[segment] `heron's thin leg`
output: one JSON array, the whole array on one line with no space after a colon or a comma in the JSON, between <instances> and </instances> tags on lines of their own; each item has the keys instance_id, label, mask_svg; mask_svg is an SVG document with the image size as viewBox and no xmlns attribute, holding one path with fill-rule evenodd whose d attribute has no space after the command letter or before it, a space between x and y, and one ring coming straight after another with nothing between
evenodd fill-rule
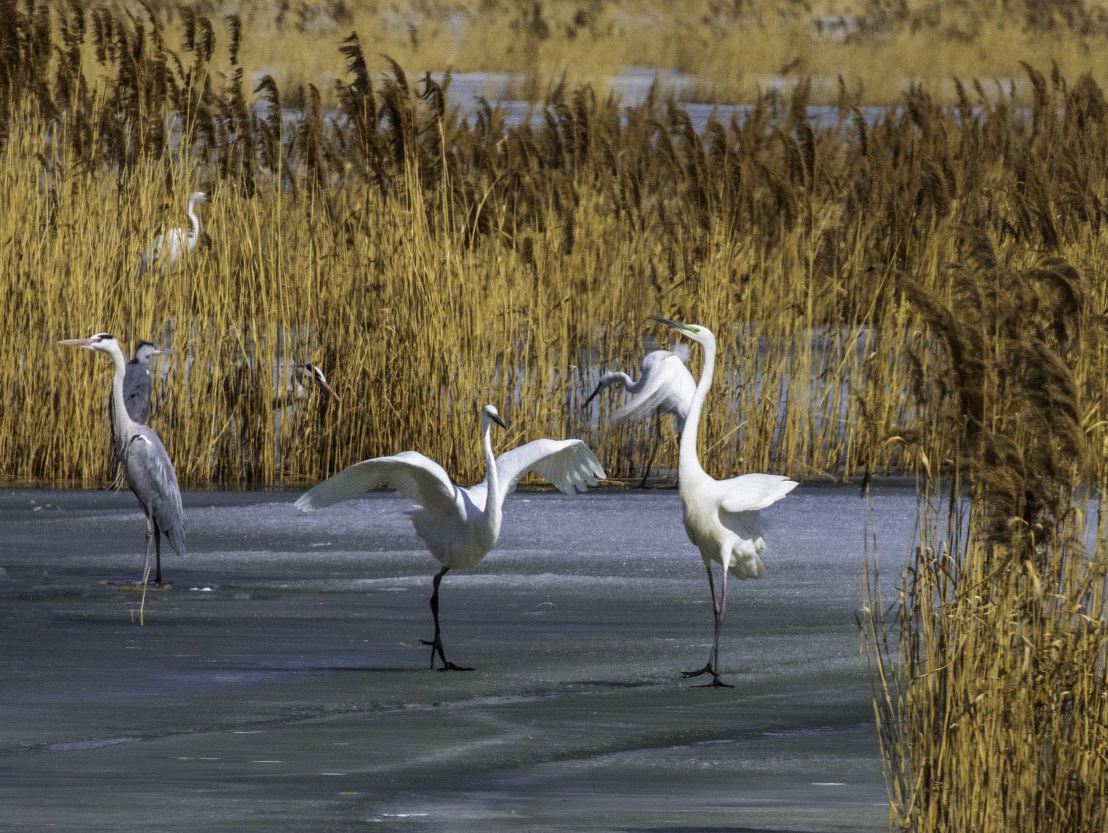
<instances>
[{"instance_id":1,"label":"heron's thin leg","mask_svg":"<svg viewBox=\"0 0 1108 833\"><path fill-rule=\"evenodd\" d=\"M655 410L654 419L654 441L639 488L647 488L647 482L657 452L662 440L661 421L661 416L659 412Z\"/></svg>"},{"instance_id":2,"label":"heron's thin leg","mask_svg":"<svg viewBox=\"0 0 1108 833\"><path fill-rule=\"evenodd\" d=\"M716 595L714 583L714 579L711 567L711 562L706 560L705 564L708 580L713 612L714 626L714 630L717 642L720 629L720 610ZM707 674L715 674L713 662L713 652L710 652L708 662L703 668L692 671L682 672L682 678L691 678Z\"/></svg>"},{"instance_id":3,"label":"heron's thin leg","mask_svg":"<svg viewBox=\"0 0 1108 833\"><path fill-rule=\"evenodd\" d=\"M155 584L161 585L162 581L160 562L160 547L161 531L156 521L153 521L154 533L154 539L156 555L156 563Z\"/></svg>"},{"instance_id":4,"label":"heron's thin leg","mask_svg":"<svg viewBox=\"0 0 1108 833\"><path fill-rule=\"evenodd\" d=\"M458 666L446 659L441 639L441 634L439 618L439 591L441 582L450 567L444 567L435 576L433 580L433 592L429 602L433 614L434 624L434 636L432 641L420 640L422 644L432 647L430 669L434 669L436 651L443 664L442 670L451 670L464 671L473 670L472 668Z\"/></svg>"},{"instance_id":5,"label":"heron's thin leg","mask_svg":"<svg viewBox=\"0 0 1108 833\"><path fill-rule=\"evenodd\" d=\"M150 555L151 539L156 533L153 520L147 515L145 527L146 539L144 559L143 586L143 590L140 605L140 626L144 626L144 609L146 592L150 573Z\"/></svg>"}]
</instances>

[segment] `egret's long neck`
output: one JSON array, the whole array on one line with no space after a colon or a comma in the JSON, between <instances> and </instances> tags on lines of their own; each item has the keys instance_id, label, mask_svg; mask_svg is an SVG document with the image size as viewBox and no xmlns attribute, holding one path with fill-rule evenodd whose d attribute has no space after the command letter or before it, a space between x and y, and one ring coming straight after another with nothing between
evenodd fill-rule
<instances>
[{"instance_id":1,"label":"egret's long neck","mask_svg":"<svg viewBox=\"0 0 1108 833\"><path fill-rule=\"evenodd\" d=\"M600 384L606 387L613 384L621 384L626 390L634 387L634 380L626 373L619 371L613 371L603 375L600 380Z\"/></svg>"},{"instance_id":2,"label":"egret's long neck","mask_svg":"<svg viewBox=\"0 0 1108 833\"><path fill-rule=\"evenodd\" d=\"M704 344L704 359L702 373L693 396L680 438L679 453L679 479L705 474L699 462L697 448L699 424L703 407L712 383L716 351L714 343Z\"/></svg>"},{"instance_id":3,"label":"egret's long neck","mask_svg":"<svg viewBox=\"0 0 1108 833\"><path fill-rule=\"evenodd\" d=\"M190 222L190 228L188 237L190 246L194 246L199 237L201 228L199 218L195 211L195 199L189 198L187 205L187 211Z\"/></svg>"},{"instance_id":4,"label":"egret's long neck","mask_svg":"<svg viewBox=\"0 0 1108 833\"><path fill-rule=\"evenodd\" d=\"M126 360L118 344L113 341L106 344L106 350L112 358L114 366L114 373L112 382L113 414L113 435L118 449L124 449L138 430L138 424L131 419L127 411L123 390L123 386L126 369Z\"/></svg>"},{"instance_id":5,"label":"egret's long neck","mask_svg":"<svg viewBox=\"0 0 1108 833\"><path fill-rule=\"evenodd\" d=\"M485 510L485 516L491 528L498 532L500 523L503 499L500 493L496 460L493 452L491 440L491 419L485 415L482 424L482 442L487 471L486 475L487 495Z\"/></svg>"}]
</instances>

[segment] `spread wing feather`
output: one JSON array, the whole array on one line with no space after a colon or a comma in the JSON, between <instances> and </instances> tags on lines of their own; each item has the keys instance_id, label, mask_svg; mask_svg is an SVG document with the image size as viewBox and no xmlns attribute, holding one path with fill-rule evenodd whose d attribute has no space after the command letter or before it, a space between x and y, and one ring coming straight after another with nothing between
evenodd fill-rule
<instances>
[{"instance_id":1,"label":"spread wing feather","mask_svg":"<svg viewBox=\"0 0 1108 833\"><path fill-rule=\"evenodd\" d=\"M735 514L760 510L773 504L788 494L799 484L781 475L755 473L741 476L724 481L719 484L724 493L720 506L722 511Z\"/></svg>"},{"instance_id":2,"label":"spread wing feather","mask_svg":"<svg viewBox=\"0 0 1108 833\"><path fill-rule=\"evenodd\" d=\"M496 462L501 499L514 491L520 479L529 472L534 472L547 479L562 492L568 494L586 491L587 486L596 486L599 478L605 478L605 473L591 450L583 441L575 439L557 441L544 438L522 445L499 456Z\"/></svg>"},{"instance_id":3,"label":"spread wing feather","mask_svg":"<svg viewBox=\"0 0 1108 833\"><path fill-rule=\"evenodd\" d=\"M406 451L396 455L369 459L350 466L312 488L296 501L295 506L305 512L324 507L358 496L386 481L410 499L431 511L442 514L459 514L461 510L458 489L441 466L418 452Z\"/></svg>"},{"instance_id":4,"label":"spread wing feather","mask_svg":"<svg viewBox=\"0 0 1108 833\"><path fill-rule=\"evenodd\" d=\"M647 417L659 409L680 414L682 418L687 412L696 388L696 383L682 359L670 351L658 350L647 354L643 359L638 389L631 397L615 414L616 420L627 420Z\"/></svg>"}]
</instances>

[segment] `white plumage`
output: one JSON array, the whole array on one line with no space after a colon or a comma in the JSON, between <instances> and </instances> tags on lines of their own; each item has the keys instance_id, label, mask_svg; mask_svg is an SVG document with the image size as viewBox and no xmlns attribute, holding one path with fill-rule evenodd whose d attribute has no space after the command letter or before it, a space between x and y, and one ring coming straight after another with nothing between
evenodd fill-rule
<instances>
[{"instance_id":1,"label":"white plumage","mask_svg":"<svg viewBox=\"0 0 1108 833\"><path fill-rule=\"evenodd\" d=\"M705 352L703 370L692 400L685 429L681 436L679 454L679 492L684 508L684 523L689 540L699 549L706 568L712 597L715 626L714 646L704 669L684 673L687 678L709 673L713 679L711 686L723 686L718 669L719 641L725 609L729 575L739 579L761 578L765 572L760 557L765 548L759 511L775 503L792 491L799 484L783 476L758 473L744 475L725 480L716 480L705 472L699 462L697 448L698 426L704 402L711 387L716 351L716 339L711 331L699 325L687 325L654 316L657 320L670 326L701 344ZM722 565L722 590L717 600L711 562Z\"/></svg>"},{"instance_id":2,"label":"white plumage","mask_svg":"<svg viewBox=\"0 0 1108 833\"><path fill-rule=\"evenodd\" d=\"M170 229L163 234L156 235L150 248L141 255L136 271L136 277L143 275L155 261L161 262L160 271L163 276L174 270L183 254L193 252L200 238L201 228L200 220L195 210L196 204L207 204L210 198L203 192L193 192L187 202L188 230L179 227Z\"/></svg>"},{"instance_id":3,"label":"white plumage","mask_svg":"<svg viewBox=\"0 0 1108 833\"><path fill-rule=\"evenodd\" d=\"M453 567L474 567L495 545L499 536L504 499L527 473L534 472L546 478L564 493L583 492L605 475L591 450L581 440L538 439L494 458L491 443L491 424L505 425L491 404L483 410L482 443L487 469L485 481L470 487L457 486L439 464L414 450L390 456L371 459L352 465L308 491L296 501L296 507L306 512L353 498L387 481L419 506L410 512L415 530L442 568L435 578L431 605L435 623L435 639L424 643L432 647L432 667L437 652L445 669L464 670L447 661L441 643L438 615L438 592L442 577Z\"/></svg>"},{"instance_id":4,"label":"white plumage","mask_svg":"<svg viewBox=\"0 0 1108 833\"><path fill-rule=\"evenodd\" d=\"M655 350L647 353L641 363L639 380L634 380L624 372L610 372L602 375L597 386L584 403L585 408L604 388L619 384L631 396L615 413L614 418L619 421L671 414L675 417L678 434L683 430L696 385L686 365L689 355L688 348L679 348L673 351ZM660 423L655 425L655 440L644 471L641 485L645 487L661 437Z\"/></svg>"}]
</instances>

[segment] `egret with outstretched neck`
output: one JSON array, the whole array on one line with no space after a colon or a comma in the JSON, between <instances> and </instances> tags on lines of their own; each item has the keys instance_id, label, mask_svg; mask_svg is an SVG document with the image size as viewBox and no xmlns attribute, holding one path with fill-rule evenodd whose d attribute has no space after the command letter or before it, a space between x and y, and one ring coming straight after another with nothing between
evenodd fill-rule
<instances>
[{"instance_id":1,"label":"egret with outstretched neck","mask_svg":"<svg viewBox=\"0 0 1108 833\"><path fill-rule=\"evenodd\" d=\"M143 275L157 259L161 261L161 274L166 275L174 269L181 257L194 251L201 235L201 221L195 210L197 204L206 204L211 201L205 192L193 192L187 200L187 214L190 226L187 230L179 227L170 229L163 234L156 235L150 248L141 255L136 271L136 277Z\"/></svg>"},{"instance_id":2,"label":"egret with outstretched neck","mask_svg":"<svg viewBox=\"0 0 1108 833\"><path fill-rule=\"evenodd\" d=\"M493 405L487 405L482 411L481 440L487 470L484 482L467 488L455 485L441 466L418 452L406 451L393 456L373 458L351 466L312 488L297 500L295 505L304 513L353 498L386 481L420 506L410 512L415 531L442 567L434 577L430 605L434 622L434 638L420 641L431 648L431 669L437 654L444 670L472 670L447 660L442 642L439 614L440 583L451 569L476 566L495 545L500 533L504 501L525 474L532 471L546 478L565 494L584 491L606 475L592 452L581 440L538 439L495 457L492 450L491 425L507 428Z\"/></svg>"},{"instance_id":3,"label":"egret with outstretched neck","mask_svg":"<svg viewBox=\"0 0 1108 833\"><path fill-rule=\"evenodd\" d=\"M687 678L710 674L713 681L708 686L731 687L722 682L719 670L719 643L726 606L729 574L738 579L761 578L765 571L760 557L765 548L759 511L775 503L792 491L799 484L783 476L759 473L747 474L725 480L716 480L706 473L700 464L697 447L698 427L704 404L712 384L716 352L716 338L710 330L700 325L684 324L657 316L651 317L697 342L704 348L704 364L689 410L686 424L680 438L678 479L680 495L684 509L684 523L689 540L699 549L707 571L714 616L714 643L705 667L682 674ZM721 590L717 599L712 566L713 561L722 566Z\"/></svg>"},{"instance_id":4,"label":"egret with outstretched neck","mask_svg":"<svg viewBox=\"0 0 1108 833\"><path fill-rule=\"evenodd\" d=\"M631 396L613 416L618 421L629 420L653 414L655 423L655 439L640 484L645 488L661 439L661 415L670 413L675 417L678 434L682 433L696 385L685 363L689 356L687 346L680 351L656 350L647 353L642 361L639 379L634 381L628 374L617 371L603 374L596 387L582 405L586 408L601 391L610 386L619 385Z\"/></svg>"},{"instance_id":5,"label":"egret with outstretched neck","mask_svg":"<svg viewBox=\"0 0 1108 833\"><path fill-rule=\"evenodd\" d=\"M118 341L108 333L99 333L90 337L65 340L61 344L107 353L115 364L111 392L114 405L112 412L112 426L114 445L118 449L129 486L141 505L146 518L146 543L143 586L149 581L151 545L156 549L156 568L155 583L161 583L160 553L161 535L165 536L178 555L184 555L186 547L181 496L174 467L160 438L154 430L133 420L129 415L124 396L124 381L126 373L126 361Z\"/></svg>"}]
</instances>

